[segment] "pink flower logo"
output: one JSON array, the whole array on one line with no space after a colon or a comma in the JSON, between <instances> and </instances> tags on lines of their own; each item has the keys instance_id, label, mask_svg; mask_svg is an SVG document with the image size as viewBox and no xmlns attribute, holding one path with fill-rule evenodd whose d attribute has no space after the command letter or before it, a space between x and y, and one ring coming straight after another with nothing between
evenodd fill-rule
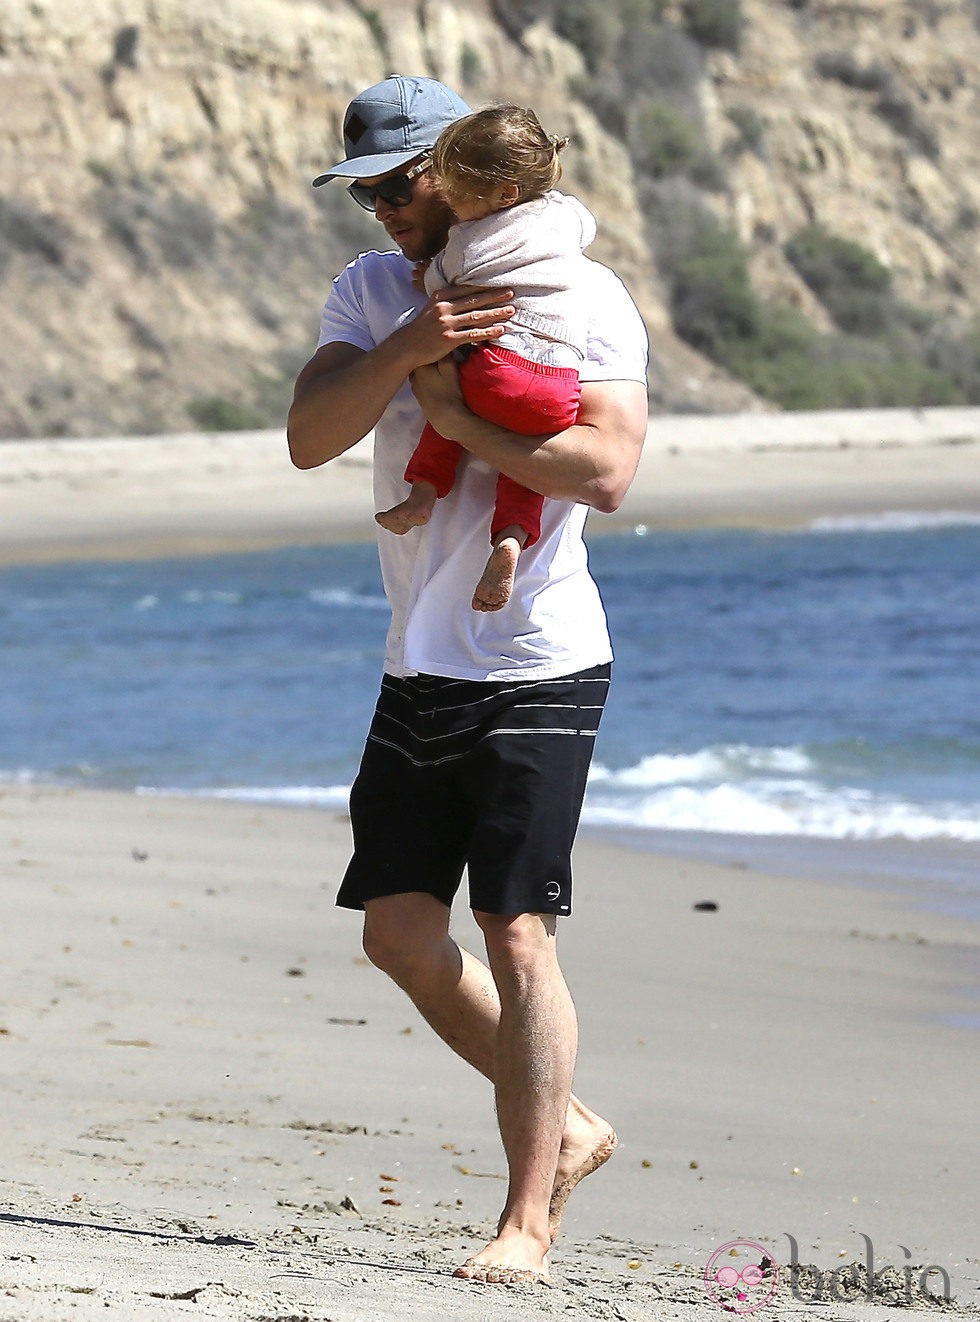
<instances>
[{"instance_id":1,"label":"pink flower logo","mask_svg":"<svg viewBox=\"0 0 980 1322\"><path fill-rule=\"evenodd\" d=\"M752 1241L732 1241L721 1246L710 1257L704 1271L704 1282L707 1295L725 1311L740 1314L751 1313L766 1305L774 1296L778 1287L779 1267L766 1249Z\"/></svg>"}]
</instances>

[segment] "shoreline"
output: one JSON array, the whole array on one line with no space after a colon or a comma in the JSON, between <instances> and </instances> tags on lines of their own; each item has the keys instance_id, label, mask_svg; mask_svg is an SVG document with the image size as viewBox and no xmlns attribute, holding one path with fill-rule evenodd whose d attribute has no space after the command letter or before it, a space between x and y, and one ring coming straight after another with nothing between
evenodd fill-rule
<instances>
[{"instance_id":1,"label":"shoreline","mask_svg":"<svg viewBox=\"0 0 980 1322\"><path fill-rule=\"evenodd\" d=\"M828 883L840 887L888 892L915 909L957 918L971 924L980 924L980 893L976 888L980 851L976 843L947 837L914 840L899 836L864 839L803 835L772 835L659 828L634 828L584 822L579 833L584 837L675 860L694 859L748 870L789 876L818 885Z\"/></svg>"},{"instance_id":2,"label":"shoreline","mask_svg":"<svg viewBox=\"0 0 980 1322\"><path fill-rule=\"evenodd\" d=\"M980 891L976 887L980 850L976 842L948 836L913 838L897 835L866 838L801 834L771 834L639 826L588 820L588 798L577 839L682 863L689 860L798 879L806 883L889 893L914 909L980 925ZM329 801L263 794L262 789L191 788L139 786L125 788L81 782L0 777L0 793L119 795L149 802L165 801L250 807L257 812L282 810L346 819L346 807L332 786Z\"/></svg>"},{"instance_id":3,"label":"shoreline","mask_svg":"<svg viewBox=\"0 0 980 1322\"><path fill-rule=\"evenodd\" d=\"M714 1322L719 1313L700 1280L708 1256L733 1241L758 1241L785 1265L791 1233L804 1260L829 1270L864 1260L867 1234L878 1268L910 1262L942 1267L961 1306L980 1303L980 1265L970 1219L978 1171L971 1133L980 1071L968 1018L980 992L980 935L975 925L916 909L898 895L784 876L727 862L670 858L584 837L575 848L575 916L561 926L562 961L580 1012L579 1090L616 1123L622 1145L613 1160L574 1194L548 1291L474 1289L451 1279L451 1268L479 1242L504 1196L488 1088L430 1035L409 1004L359 953L357 917L334 908L333 893L349 847L349 826L339 814L258 805L26 787L0 789L0 849L11 895L0 951L8 987L0 1040L9 1073L0 1282L19 1322L113 1316L129 1319L306 1315L384 1322L394 1316L491 1322L522 1316L643 1319L668 1313L687 1322ZM881 1303L824 1303L829 1319L870 1319ZM466 911L457 911L453 931L476 950L479 936ZM800 1315L785 1285L766 1317Z\"/></svg>"},{"instance_id":4,"label":"shoreline","mask_svg":"<svg viewBox=\"0 0 980 1322\"><path fill-rule=\"evenodd\" d=\"M291 467L281 431L244 433L190 433L162 437L0 441L0 565L51 563L80 559L142 559L374 539L370 441L366 441L325 467L304 472ZM589 525L592 536L644 524L648 529L679 530L712 527L783 529L805 527L815 519L903 511L980 515L980 408L713 416L651 416L645 452L631 490L616 515L593 515Z\"/></svg>"}]
</instances>

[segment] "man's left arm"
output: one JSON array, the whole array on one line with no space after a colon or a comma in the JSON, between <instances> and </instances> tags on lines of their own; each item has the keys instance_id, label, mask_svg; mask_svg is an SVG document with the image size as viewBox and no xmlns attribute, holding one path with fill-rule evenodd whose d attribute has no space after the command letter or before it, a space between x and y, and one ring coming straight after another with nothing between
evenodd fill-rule
<instances>
[{"instance_id":1,"label":"man's left arm","mask_svg":"<svg viewBox=\"0 0 980 1322\"><path fill-rule=\"evenodd\" d=\"M514 433L478 417L467 408L460 392L455 365L447 358L412 372L412 386L426 417L440 434L457 441L463 448L522 485L546 497L578 501L607 514L617 510L635 475L648 423L648 402L644 383L625 380L583 382L577 423L563 431L530 437Z\"/></svg>"}]
</instances>

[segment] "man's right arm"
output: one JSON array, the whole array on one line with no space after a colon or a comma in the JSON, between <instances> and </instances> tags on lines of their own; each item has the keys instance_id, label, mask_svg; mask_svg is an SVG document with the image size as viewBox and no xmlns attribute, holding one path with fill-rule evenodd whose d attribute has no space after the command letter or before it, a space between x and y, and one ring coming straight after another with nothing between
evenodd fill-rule
<instances>
[{"instance_id":1,"label":"man's right arm","mask_svg":"<svg viewBox=\"0 0 980 1322\"><path fill-rule=\"evenodd\" d=\"M368 352L341 340L322 345L298 375L287 423L287 436L292 463L302 469L314 468L346 452L374 427L399 388L415 368L438 361L460 345L499 337L513 311L511 290L471 293L443 290L433 295L416 317Z\"/></svg>"},{"instance_id":2,"label":"man's right arm","mask_svg":"<svg viewBox=\"0 0 980 1322\"><path fill-rule=\"evenodd\" d=\"M365 351L343 341L322 345L298 375L287 421L287 437L291 461L302 470L316 467L344 453L371 431L394 395L415 365L399 356L394 336L372 351Z\"/></svg>"}]
</instances>

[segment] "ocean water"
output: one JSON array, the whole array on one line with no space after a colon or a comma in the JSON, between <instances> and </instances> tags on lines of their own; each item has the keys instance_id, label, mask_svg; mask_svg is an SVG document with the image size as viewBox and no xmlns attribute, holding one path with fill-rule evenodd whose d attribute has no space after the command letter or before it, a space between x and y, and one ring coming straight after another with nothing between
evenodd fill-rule
<instances>
[{"instance_id":1,"label":"ocean water","mask_svg":"<svg viewBox=\"0 0 980 1322\"><path fill-rule=\"evenodd\" d=\"M641 832L859 842L891 839L952 845L969 858L980 839L980 518L905 515L867 520L825 520L802 532L626 533L591 537L590 559L610 616L617 658L586 805L586 823ZM0 779L212 794L316 805L343 804L376 696L387 615L372 545L354 545L187 559L9 568L0 572Z\"/></svg>"}]
</instances>

